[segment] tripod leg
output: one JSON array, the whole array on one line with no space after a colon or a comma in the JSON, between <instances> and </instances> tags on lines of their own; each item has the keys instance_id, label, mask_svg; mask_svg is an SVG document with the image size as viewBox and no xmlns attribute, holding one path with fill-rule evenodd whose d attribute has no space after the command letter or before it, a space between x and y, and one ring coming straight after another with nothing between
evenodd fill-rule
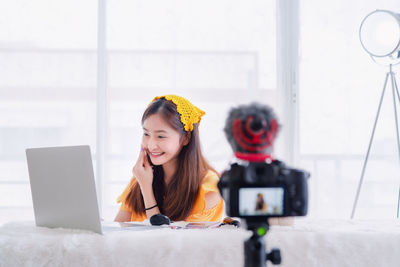
<instances>
[{"instance_id":1,"label":"tripod leg","mask_svg":"<svg viewBox=\"0 0 400 267\"><path fill-rule=\"evenodd\" d=\"M394 73L392 71L391 74L392 87L393 97L393 101L395 118L396 128L396 134L398 149L399 159L400 161L400 147L399 130L397 112L396 97L396 93L400 103L400 98L397 86L397 84ZM400 197L400 184L399 187L399 191L397 209L397 218L399 218Z\"/></svg>"},{"instance_id":2,"label":"tripod leg","mask_svg":"<svg viewBox=\"0 0 400 267\"><path fill-rule=\"evenodd\" d=\"M371 147L375 132L376 127L380 112L383 100L386 87L388 79L390 73L388 72L386 76L381 96L376 116L371 136L366 156L364 162L361 175L358 186L355 200L353 206L352 212L351 215L351 219L355 218L354 217L355 212L360 192L363 181L364 176L366 167L370 152Z\"/></svg>"},{"instance_id":3,"label":"tripod leg","mask_svg":"<svg viewBox=\"0 0 400 267\"><path fill-rule=\"evenodd\" d=\"M393 81L394 79L394 84L397 95L399 102L400 104L400 96L398 88L396 79L394 77Z\"/></svg>"},{"instance_id":4,"label":"tripod leg","mask_svg":"<svg viewBox=\"0 0 400 267\"><path fill-rule=\"evenodd\" d=\"M399 187L398 199L397 212L397 218L399 218L399 214L400 202L400 185Z\"/></svg>"}]
</instances>

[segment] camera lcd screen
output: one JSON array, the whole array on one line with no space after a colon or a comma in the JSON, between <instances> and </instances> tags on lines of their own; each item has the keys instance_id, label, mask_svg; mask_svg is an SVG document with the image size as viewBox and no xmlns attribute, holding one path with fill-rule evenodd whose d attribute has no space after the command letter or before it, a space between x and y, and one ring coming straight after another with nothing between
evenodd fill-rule
<instances>
[{"instance_id":1,"label":"camera lcd screen","mask_svg":"<svg viewBox=\"0 0 400 267\"><path fill-rule=\"evenodd\" d=\"M262 188L239 188L239 212L240 216L278 216L283 215L284 201L284 189L280 187L265 188L261 187Z\"/></svg>"}]
</instances>

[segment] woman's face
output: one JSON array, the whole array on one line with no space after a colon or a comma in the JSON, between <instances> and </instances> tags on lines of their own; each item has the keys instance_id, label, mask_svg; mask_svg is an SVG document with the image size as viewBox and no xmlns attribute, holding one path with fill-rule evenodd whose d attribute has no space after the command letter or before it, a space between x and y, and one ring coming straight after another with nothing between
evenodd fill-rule
<instances>
[{"instance_id":1,"label":"woman's face","mask_svg":"<svg viewBox=\"0 0 400 267\"><path fill-rule=\"evenodd\" d=\"M183 146L187 144L184 137L182 139L180 133L170 126L164 119L160 114L153 114L146 119L143 123L143 128L142 147L147 151L152 163L155 165L162 165L170 162L176 160L179 153Z\"/></svg>"}]
</instances>

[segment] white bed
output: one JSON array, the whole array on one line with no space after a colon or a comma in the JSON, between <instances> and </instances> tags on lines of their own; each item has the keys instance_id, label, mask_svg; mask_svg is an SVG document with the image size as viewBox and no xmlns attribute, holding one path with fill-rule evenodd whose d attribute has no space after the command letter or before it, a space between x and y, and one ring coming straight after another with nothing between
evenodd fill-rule
<instances>
[{"instance_id":1,"label":"white bed","mask_svg":"<svg viewBox=\"0 0 400 267\"><path fill-rule=\"evenodd\" d=\"M243 266L243 242L251 235L248 231L233 228L176 230L166 229L139 231L108 232L104 236L88 232L76 230L39 228L35 227L33 222L8 223L0 227L0 267L25 266L184 266ZM400 220L366 221L332 220L320 220L302 219L296 221L293 226L273 226L266 236L267 248L280 247L283 261L280 266L337 267L351 266L374 267L400 267Z\"/></svg>"}]
</instances>

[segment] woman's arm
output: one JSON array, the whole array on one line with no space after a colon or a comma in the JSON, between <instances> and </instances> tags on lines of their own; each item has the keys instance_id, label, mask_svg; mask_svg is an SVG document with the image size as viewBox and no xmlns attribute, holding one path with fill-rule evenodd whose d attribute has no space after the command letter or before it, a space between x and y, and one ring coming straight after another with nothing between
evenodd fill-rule
<instances>
[{"instance_id":1,"label":"woman's arm","mask_svg":"<svg viewBox=\"0 0 400 267\"><path fill-rule=\"evenodd\" d=\"M141 186L141 191L143 196L144 204L145 208L150 208L156 205L157 205L157 203L155 199L153 190L152 185L148 185L146 186ZM150 219L150 217L156 214L159 214L160 212L159 207L157 206L153 208L145 211L146 213L147 219Z\"/></svg>"},{"instance_id":2,"label":"woman's arm","mask_svg":"<svg viewBox=\"0 0 400 267\"><path fill-rule=\"evenodd\" d=\"M204 194L204 197L200 200L205 201L202 204L204 203L204 207L203 205L195 207L194 208L196 211L189 215L185 220L186 221L192 222L213 221L218 221L222 220L223 208L223 202L221 197L219 193L215 192L211 191L213 192L208 192Z\"/></svg>"},{"instance_id":3,"label":"woman's arm","mask_svg":"<svg viewBox=\"0 0 400 267\"><path fill-rule=\"evenodd\" d=\"M156 203L152 187L147 188L149 189L141 187L142 195L143 195L144 203L146 208L152 207L157 204ZM128 211L124 210L119 210L118 214L117 215L114 220L116 222L124 222L131 221L132 213ZM157 205L156 207L146 211L146 215L148 219L155 214L161 213Z\"/></svg>"},{"instance_id":4,"label":"woman's arm","mask_svg":"<svg viewBox=\"0 0 400 267\"><path fill-rule=\"evenodd\" d=\"M130 221L131 217L131 212L123 210L119 210L119 211L115 219L113 220L116 222L125 222Z\"/></svg>"},{"instance_id":5,"label":"woman's arm","mask_svg":"<svg viewBox=\"0 0 400 267\"><path fill-rule=\"evenodd\" d=\"M220 194L216 192L209 192L205 194L205 209L207 210L212 208L216 206L220 202L221 198Z\"/></svg>"}]
</instances>

